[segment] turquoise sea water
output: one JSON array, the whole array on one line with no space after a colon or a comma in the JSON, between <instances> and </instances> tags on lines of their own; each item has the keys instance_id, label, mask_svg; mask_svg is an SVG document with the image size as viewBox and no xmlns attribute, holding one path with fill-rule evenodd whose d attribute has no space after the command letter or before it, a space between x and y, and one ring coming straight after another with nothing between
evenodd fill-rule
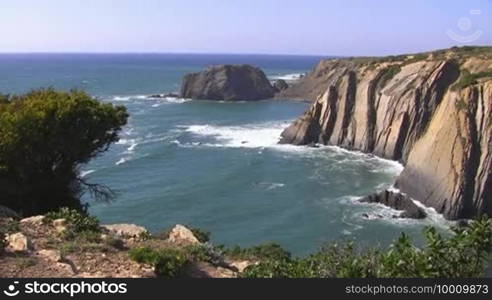
<instances>
[{"instance_id":1,"label":"turquoise sea water","mask_svg":"<svg viewBox=\"0 0 492 300\"><path fill-rule=\"evenodd\" d=\"M220 63L247 63L261 67L270 78L291 78L312 68L320 57L238 55L106 54L102 55L64 54L0 55L0 93L21 93L40 86L53 86L60 89L81 88L102 100L126 106L131 116L121 135L121 140L111 147L110 151L82 168L82 173L88 181L105 184L118 193L115 201L108 204L91 202L90 211L106 223L124 222L141 224L155 232L178 223L196 226L212 232L213 243L244 246L270 241L278 242L296 254L302 255L313 251L327 241L345 239L355 239L366 245L387 245L403 231L416 236L425 225L446 226L441 217L430 210L430 218L423 221L392 219L392 210L380 206L355 203L358 197L390 186L402 168L399 164L372 156L331 147L310 148L276 144L282 130L306 109L309 104L292 101L267 101L230 103L181 99L149 99L150 94L178 91L182 75L188 72L199 70L208 65ZM365 212L372 216L381 215L384 218L364 219L360 215Z\"/></svg>"}]
</instances>

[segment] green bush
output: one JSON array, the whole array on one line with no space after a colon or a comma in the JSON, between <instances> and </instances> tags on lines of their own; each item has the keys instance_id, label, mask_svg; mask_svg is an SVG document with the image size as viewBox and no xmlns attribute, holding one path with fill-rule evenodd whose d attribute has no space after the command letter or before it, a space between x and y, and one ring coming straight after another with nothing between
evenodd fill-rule
<instances>
[{"instance_id":1,"label":"green bush","mask_svg":"<svg viewBox=\"0 0 492 300\"><path fill-rule=\"evenodd\" d=\"M487 70L482 72L474 73L470 73L470 71L466 69L462 69L464 70L461 70L461 75L459 81L453 85L452 89L455 90L459 90L478 83L478 78L492 77L492 69Z\"/></svg>"},{"instance_id":2,"label":"green bush","mask_svg":"<svg viewBox=\"0 0 492 300\"><path fill-rule=\"evenodd\" d=\"M263 260L288 260L291 258L291 254L282 248L279 244L273 243L267 243L265 244L259 245L248 248L242 248L238 246L230 249L225 249L225 254L230 257L238 259Z\"/></svg>"},{"instance_id":3,"label":"green bush","mask_svg":"<svg viewBox=\"0 0 492 300\"><path fill-rule=\"evenodd\" d=\"M395 76L401 71L401 66L397 64L389 66L386 70L385 70L383 75L381 77L380 82L380 86L383 87Z\"/></svg>"},{"instance_id":4,"label":"green bush","mask_svg":"<svg viewBox=\"0 0 492 300\"><path fill-rule=\"evenodd\" d=\"M20 224L18 220L10 219L11 218L6 218L4 219L0 219L0 230L3 230L4 233L9 233L7 234L15 233L20 231Z\"/></svg>"},{"instance_id":5,"label":"green bush","mask_svg":"<svg viewBox=\"0 0 492 300\"><path fill-rule=\"evenodd\" d=\"M189 226L185 226L190 229L195 237L202 243L205 243L209 241L210 239L210 232L202 230L202 229L194 227Z\"/></svg>"},{"instance_id":6,"label":"green bush","mask_svg":"<svg viewBox=\"0 0 492 300\"><path fill-rule=\"evenodd\" d=\"M211 263L215 265L221 265L224 261L224 255L223 251L221 247L216 247L209 243L197 245L196 244L187 246L183 249L189 261L203 261Z\"/></svg>"},{"instance_id":7,"label":"green bush","mask_svg":"<svg viewBox=\"0 0 492 300\"><path fill-rule=\"evenodd\" d=\"M68 227L67 229L77 234L84 232L89 232L100 233L101 231L99 224L99 220L95 217L89 215L85 212L82 212L65 207L59 210L54 212L50 212L45 215L45 220L48 222L58 219L65 219L67 223Z\"/></svg>"},{"instance_id":8,"label":"green bush","mask_svg":"<svg viewBox=\"0 0 492 300\"><path fill-rule=\"evenodd\" d=\"M8 104L9 103L10 95L6 94L4 94L0 93L0 105L4 104Z\"/></svg>"},{"instance_id":9,"label":"green bush","mask_svg":"<svg viewBox=\"0 0 492 300\"><path fill-rule=\"evenodd\" d=\"M424 232L426 239L426 244L421 248L415 247L408 236L404 234L391 245L387 251L382 251L378 249L367 249L363 251L357 251L351 243L341 246L336 244L325 248L307 258L273 257L262 260L259 264L248 267L241 277L258 278L297 278L302 277L325 278L337 277L352 278L372 277L387 278L401 278L405 277L432 278L440 277L445 278L465 278L482 276L487 265L492 244L491 239L492 231L490 219L482 218L472 222L466 228L453 228L453 236L444 239L434 228L427 228Z\"/></svg>"},{"instance_id":10,"label":"green bush","mask_svg":"<svg viewBox=\"0 0 492 300\"><path fill-rule=\"evenodd\" d=\"M425 230L426 246L421 249L416 248L412 246L408 237L403 235L387 254L381 256L381 268L380 273L381 277L444 277L448 278L453 277L477 277L482 276L487 265L492 244L491 241L491 219L482 218L473 222L464 228L454 228L452 237L448 238L444 238L433 228L428 228Z\"/></svg>"},{"instance_id":11,"label":"green bush","mask_svg":"<svg viewBox=\"0 0 492 300\"><path fill-rule=\"evenodd\" d=\"M103 186L86 182L79 174L79 167L107 150L112 143L118 140L118 135L128 116L124 107L100 102L84 92L75 90L68 92L60 92L50 88L36 90L20 96L0 96L0 204L13 209L24 216L43 214L66 206L79 210L85 209L80 200L81 195L89 191L96 199L106 199L111 196L110 190Z\"/></svg>"},{"instance_id":12,"label":"green bush","mask_svg":"<svg viewBox=\"0 0 492 300\"><path fill-rule=\"evenodd\" d=\"M148 247L138 247L130 250L129 255L131 259L139 263L143 263L148 264L154 266L156 273L162 277L171 278L180 277L183 273L183 269L187 262L187 258L184 252L176 249L166 249L154 250Z\"/></svg>"}]
</instances>

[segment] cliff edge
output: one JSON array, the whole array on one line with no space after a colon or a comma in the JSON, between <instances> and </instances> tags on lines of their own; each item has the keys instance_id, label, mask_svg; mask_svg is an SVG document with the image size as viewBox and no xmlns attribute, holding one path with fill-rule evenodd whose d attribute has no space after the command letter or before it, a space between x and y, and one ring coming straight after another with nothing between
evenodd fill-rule
<instances>
[{"instance_id":1,"label":"cliff edge","mask_svg":"<svg viewBox=\"0 0 492 300\"><path fill-rule=\"evenodd\" d=\"M348 149L362 151L402 162L406 167L396 182L396 187L403 193L435 209L449 219L469 218L485 213L491 216L492 210L492 47L456 47L451 49L412 55L405 55L380 58L361 58L324 60L309 74L299 82L282 93L287 96L314 100L310 108L283 132L280 143L304 144L317 143L340 146Z\"/></svg>"}]
</instances>

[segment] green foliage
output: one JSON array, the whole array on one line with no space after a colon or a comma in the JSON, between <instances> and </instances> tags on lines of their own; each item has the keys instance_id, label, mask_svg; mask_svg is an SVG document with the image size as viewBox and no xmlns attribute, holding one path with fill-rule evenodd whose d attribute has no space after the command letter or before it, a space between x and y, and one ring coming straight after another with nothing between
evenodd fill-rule
<instances>
[{"instance_id":1,"label":"green foliage","mask_svg":"<svg viewBox=\"0 0 492 300\"><path fill-rule=\"evenodd\" d=\"M304 265L308 266L310 270L309 274L313 277L340 277L344 278L357 277L375 277L374 270L378 261L379 250L373 249L368 249L365 251L357 251L352 242L346 244L335 244L324 247L318 252L308 257Z\"/></svg>"},{"instance_id":2,"label":"green foliage","mask_svg":"<svg viewBox=\"0 0 492 300\"><path fill-rule=\"evenodd\" d=\"M287 256L263 259L259 264L248 267L242 275L243 277L256 278L287 278L310 277L318 278L345 277L351 278L374 277L400 278L405 277L432 278L440 277L447 278L458 277L462 278L482 276L487 264L491 250L492 221L484 217L472 222L466 228L453 228L454 234L448 238L444 238L433 228L427 228L424 232L427 241L425 246L421 248L415 247L408 236L404 234L392 244L388 250L369 249L364 251L356 251L351 243L341 246L336 244L325 248L306 258L291 258Z\"/></svg>"},{"instance_id":3,"label":"green foliage","mask_svg":"<svg viewBox=\"0 0 492 300\"><path fill-rule=\"evenodd\" d=\"M100 102L82 91L59 92L52 89L39 89L20 96L0 97L0 204L11 208L25 216L45 213L65 206L82 211L83 206L80 202L80 196L85 192L90 191L96 199L104 199L111 195L109 189L98 185L85 182L79 175L79 167L107 150L110 144L118 140L118 134L128 117L125 107Z\"/></svg>"},{"instance_id":4,"label":"green foliage","mask_svg":"<svg viewBox=\"0 0 492 300\"><path fill-rule=\"evenodd\" d=\"M428 58L428 54L424 53L420 53L418 54L410 55L414 57L407 59L404 61L404 65L406 65L414 63L425 60Z\"/></svg>"},{"instance_id":5,"label":"green foliage","mask_svg":"<svg viewBox=\"0 0 492 300\"><path fill-rule=\"evenodd\" d=\"M99 224L99 220L95 217L89 215L85 212L81 212L74 209L64 207L59 210L54 212L50 212L45 215L45 221L52 221L58 219L65 219L67 223L68 227L67 229L75 234L79 234L83 233L89 235L92 233L99 235L101 231Z\"/></svg>"},{"instance_id":6,"label":"green foliage","mask_svg":"<svg viewBox=\"0 0 492 300\"><path fill-rule=\"evenodd\" d=\"M385 86L387 82L388 82L401 71L401 69L400 65L395 64L388 67L385 71L380 80L380 86L383 87Z\"/></svg>"},{"instance_id":7,"label":"green foliage","mask_svg":"<svg viewBox=\"0 0 492 300\"><path fill-rule=\"evenodd\" d=\"M457 54L466 57L475 56L475 57L483 55L486 56L490 56L492 53L492 47L488 46L464 46L458 47L456 46L451 48L452 51ZM445 50L441 50L443 51L437 51L440 52L445 52Z\"/></svg>"},{"instance_id":8,"label":"green foliage","mask_svg":"<svg viewBox=\"0 0 492 300\"><path fill-rule=\"evenodd\" d=\"M458 82L453 86L453 90L456 90L464 88L471 85L476 84L476 81L474 77L467 69L465 69L461 71L461 76Z\"/></svg>"},{"instance_id":9,"label":"green foliage","mask_svg":"<svg viewBox=\"0 0 492 300\"><path fill-rule=\"evenodd\" d=\"M181 276L183 272L183 269L187 262L187 258L184 252L179 250L170 248L166 249L154 250L148 247L138 247L130 250L129 255L131 259L139 263L143 263L151 265L155 267L155 270L158 275L168 278L173 278Z\"/></svg>"},{"instance_id":10,"label":"green foliage","mask_svg":"<svg viewBox=\"0 0 492 300\"><path fill-rule=\"evenodd\" d=\"M477 79L488 77L492 77L492 69L487 70L482 72L474 73L470 73L470 71L466 69L462 69L464 70L461 70L461 75L459 81L454 84L452 88L454 90L459 90L478 83Z\"/></svg>"},{"instance_id":11,"label":"green foliage","mask_svg":"<svg viewBox=\"0 0 492 300\"><path fill-rule=\"evenodd\" d=\"M60 245L59 248L61 256L63 257L72 253L76 252L78 248L77 248L76 244L72 243L64 243Z\"/></svg>"},{"instance_id":12,"label":"green foliage","mask_svg":"<svg viewBox=\"0 0 492 300\"><path fill-rule=\"evenodd\" d=\"M1 230L5 233L12 234L10 233L15 233L20 231L20 224L18 220L10 219L11 218L0 219L0 230Z\"/></svg>"},{"instance_id":13,"label":"green foliage","mask_svg":"<svg viewBox=\"0 0 492 300\"><path fill-rule=\"evenodd\" d=\"M199 228L189 226L185 226L190 229L193 234L201 243L205 243L209 241L211 233L207 231L205 231Z\"/></svg>"},{"instance_id":14,"label":"green foliage","mask_svg":"<svg viewBox=\"0 0 492 300\"><path fill-rule=\"evenodd\" d=\"M240 277L247 278L305 278L310 277L303 273L309 270L308 268L303 268L301 263L302 261L297 259L291 260L284 259L278 260L272 259L268 259L264 261L257 265L247 267Z\"/></svg>"},{"instance_id":15,"label":"green foliage","mask_svg":"<svg viewBox=\"0 0 492 300\"><path fill-rule=\"evenodd\" d=\"M290 258L290 256L285 256L280 259L270 259L262 260L260 264L248 267L242 275L242 277L251 278L330 278L343 277L347 278L360 277L375 277L374 268L377 262L378 251L374 250L369 250L363 253L356 252L352 243L343 245L335 244L324 247L319 251L305 258Z\"/></svg>"},{"instance_id":16,"label":"green foliage","mask_svg":"<svg viewBox=\"0 0 492 300\"><path fill-rule=\"evenodd\" d=\"M197 245L195 244L187 246L183 249L189 261L203 261L211 263L215 265L219 265L223 263L224 259L224 254L221 247L216 247L211 244L207 243L205 244L201 244Z\"/></svg>"},{"instance_id":17,"label":"green foliage","mask_svg":"<svg viewBox=\"0 0 492 300\"><path fill-rule=\"evenodd\" d=\"M285 250L279 245L275 243L267 243L265 244L259 245L248 248L241 248L237 246L233 248L224 250L226 255L232 258L240 259L261 260L288 260L291 258L291 254Z\"/></svg>"},{"instance_id":18,"label":"green foliage","mask_svg":"<svg viewBox=\"0 0 492 300\"><path fill-rule=\"evenodd\" d=\"M5 94L0 93L0 105L2 105L9 104L10 96L11 95Z\"/></svg>"}]
</instances>

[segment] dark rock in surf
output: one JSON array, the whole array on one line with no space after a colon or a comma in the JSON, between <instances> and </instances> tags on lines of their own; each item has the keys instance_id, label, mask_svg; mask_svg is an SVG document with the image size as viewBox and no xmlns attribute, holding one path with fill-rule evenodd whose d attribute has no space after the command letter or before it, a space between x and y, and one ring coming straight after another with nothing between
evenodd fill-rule
<instances>
[{"instance_id":1,"label":"dark rock in surf","mask_svg":"<svg viewBox=\"0 0 492 300\"><path fill-rule=\"evenodd\" d=\"M259 100L272 98L276 91L261 69L248 65L217 65L208 68L201 72L188 74L184 76L180 94L181 98L188 98L202 100L224 100L229 101L246 100Z\"/></svg>"},{"instance_id":2,"label":"dark rock in surf","mask_svg":"<svg viewBox=\"0 0 492 300\"><path fill-rule=\"evenodd\" d=\"M368 203L379 203L397 210L404 211L398 215L393 216L399 218L404 218L423 219L427 215L424 210L416 205L411 198L403 194L385 190L384 191L363 197L358 201Z\"/></svg>"},{"instance_id":3,"label":"dark rock in surf","mask_svg":"<svg viewBox=\"0 0 492 300\"><path fill-rule=\"evenodd\" d=\"M168 93L164 94L157 94L151 95L147 98L178 98L179 96L178 94L174 93Z\"/></svg>"},{"instance_id":4,"label":"dark rock in surf","mask_svg":"<svg viewBox=\"0 0 492 300\"><path fill-rule=\"evenodd\" d=\"M287 89L289 86L285 80L279 79L274 82L273 87L275 88L276 92L280 92Z\"/></svg>"}]
</instances>

